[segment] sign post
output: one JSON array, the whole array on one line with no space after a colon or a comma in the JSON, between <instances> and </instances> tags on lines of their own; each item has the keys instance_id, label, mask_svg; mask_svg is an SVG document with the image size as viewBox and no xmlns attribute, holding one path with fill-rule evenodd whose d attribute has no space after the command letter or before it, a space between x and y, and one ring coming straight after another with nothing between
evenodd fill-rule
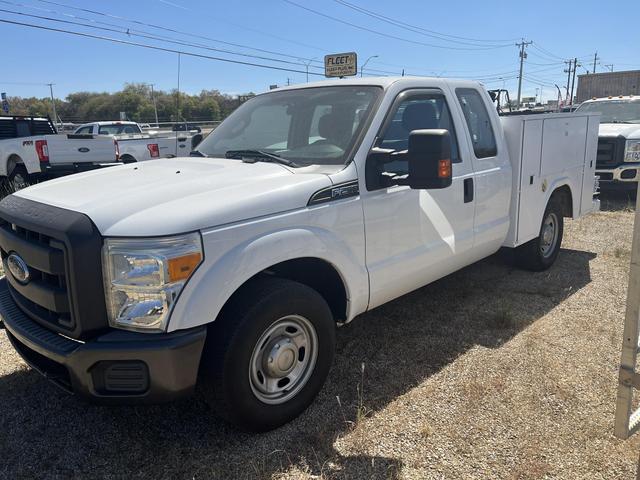
<instances>
[{"instance_id":1,"label":"sign post","mask_svg":"<svg viewBox=\"0 0 640 480\"><path fill-rule=\"evenodd\" d=\"M0 96L2 104L2 109L5 114L8 114L10 109L8 101L7 102L6 92L2 92L1 94L0 92Z\"/></svg>"},{"instance_id":2,"label":"sign post","mask_svg":"<svg viewBox=\"0 0 640 480\"><path fill-rule=\"evenodd\" d=\"M357 54L354 52L346 52L348 53L331 54L324 56L325 70L325 77L338 77L353 76L357 75Z\"/></svg>"}]
</instances>

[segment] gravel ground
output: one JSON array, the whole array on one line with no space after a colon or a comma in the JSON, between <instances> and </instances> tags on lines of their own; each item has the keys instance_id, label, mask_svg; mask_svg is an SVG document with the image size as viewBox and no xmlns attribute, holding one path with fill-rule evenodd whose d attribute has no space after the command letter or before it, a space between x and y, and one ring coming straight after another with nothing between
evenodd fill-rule
<instances>
[{"instance_id":1,"label":"gravel ground","mask_svg":"<svg viewBox=\"0 0 640 480\"><path fill-rule=\"evenodd\" d=\"M503 252L371 312L340 330L335 365L319 398L299 419L274 432L253 436L233 430L216 419L199 397L168 406L107 408L88 405L55 389L18 359L0 329L0 475L4 478L275 478L279 479L348 478L459 479L510 478L599 479L633 478L638 459L639 437L622 442L613 437L613 420L633 217L629 202L623 199L603 200L604 212L566 224L564 248L555 266L547 272L533 274L514 269Z\"/></svg>"}]
</instances>

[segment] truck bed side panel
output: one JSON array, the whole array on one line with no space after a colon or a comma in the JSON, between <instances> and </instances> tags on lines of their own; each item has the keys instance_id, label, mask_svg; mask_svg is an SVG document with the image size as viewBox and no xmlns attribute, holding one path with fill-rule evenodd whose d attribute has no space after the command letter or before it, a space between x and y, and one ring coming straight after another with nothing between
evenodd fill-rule
<instances>
[{"instance_id":1,"label":"truck bed side panel","mask_svg":"<svg viewBox=\"0 0 640 480\"><path fill-rule=\"evenodd\" d=\"M502 121L514 172L514 190L511 201L511 228L503 246L514 247L525 243L538 236L543 214L551 195L558 187L567 186L571 191L573 207L572 217L576 218L590 211L592 204L595 146L597 142L597 116L571 114L546 114L503 117Z\"/></svg>"}]
</instances>

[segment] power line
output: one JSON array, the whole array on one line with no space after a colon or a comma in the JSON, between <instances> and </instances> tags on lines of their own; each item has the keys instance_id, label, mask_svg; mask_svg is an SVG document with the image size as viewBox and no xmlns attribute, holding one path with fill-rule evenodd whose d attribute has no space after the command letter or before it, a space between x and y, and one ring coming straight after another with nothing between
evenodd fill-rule
<instances>
[{"instance_id":1,"label":"power line","mask_svg":"<svg viewBox=\"0 0 640 480\"><path fill-rule=\"evenodd\" d=\"M179 45L192 47L234 55L294 65L300 65L300 62L293 62L288 60L278 59L262 56L211 47L205 45L186 42L170 38L157 36L152 34L134 33L128 30L121 30L93 25L89 25L82 23L69 20L65 20L49 17L18 12L0 8L0 12L54 22L79 26L122 34L126 35L161 41ZM12 3L2 0L0 0L3 3Z\"/></svg>"},{"instance_id":2,"label":"power line","mask_svg":"<svg viewBox=\"0 0 640 480\"><path fill-rule=\"evenodd\" d=\"M392 25L429 37L460 44L478 46L477 42L494 43L499 43L510 42L517 39L489 40L476 39L446 34L432 30L427 29L404 22L372 11L348 2L344 0L333 0L337 3L358 12Z\"/></svg>"},{"instance_id":3,"label":"power line","mask_svg":"<svg viewBox=\"0 0 640 480\"><path fill-rule=\"evenodd\" d=\"M114 38L67 30L15 21L0 18L0 23L3 23L55 32L116 43L172 53L185 55L198 58L256 67L274 70L291 72L295 73L306 74L306 70L298 70L290 68L274 66L212 56L152 45L129 41ZM311 75L324 76L322 73L310 72Z\"/></svg>"},{"instance_id":4,"label":"power line","mask_svg":"<svg viewBox=\"0 0 640 480\"><path fill-rule=\"evenodd\" d=\"M291 0L281 0L286 3L314 14L345 25L380 36L416 45L450 50L469 51L492 50L492 49L503 48L510 45L492 46L473 48L447 46L431 44L381 32L376 30L343 20L302 5Z\"/></svg>"},{"instance_id":5,"label":"power line","mask_svg":"<svg viewBox=\"0 0 640 480\"><path fill-rule=\"evenodd\" d=\"M68 5L50 0L36 0L42 3L50 4L76 11L80 11L103 17L111 18L133 24L139 25L200 39L255 51L296 59L310 60L303 56L299 56L250 46L232 42L225 41L210 37L174 29L170 27L144 22L134 19L99 11ZM112 23L102 22L96 20L79 17L69 14L62 14L66 16L72 16L79 19L114 27L121 27ZM18 5L30 8L39 9L38 7L21 4ZM3 3L11 3L4 0L0 0ZM321 50L318 46L313 48ZM143 31L137 30L138 32L147 33Z\"/></svg>"}]
</instances>

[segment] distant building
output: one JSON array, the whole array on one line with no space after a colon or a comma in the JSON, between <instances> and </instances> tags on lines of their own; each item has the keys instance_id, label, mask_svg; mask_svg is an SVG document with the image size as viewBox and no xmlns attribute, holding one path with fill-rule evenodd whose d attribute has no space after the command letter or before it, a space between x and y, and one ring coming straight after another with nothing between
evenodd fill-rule
<instances>
[{"instance_id":1,"label":"distant building","mask_svg":"<svg viewBox=\"0 0 640 480\"><path fill-rule=\"evenodd\" d=\"M640 70L632 71L606 72L601 73L578 75L577 98L577 102L580 103L594 97L598 98L611 96L626 95L640 95Z\"/></svg>"}]
</instances>

